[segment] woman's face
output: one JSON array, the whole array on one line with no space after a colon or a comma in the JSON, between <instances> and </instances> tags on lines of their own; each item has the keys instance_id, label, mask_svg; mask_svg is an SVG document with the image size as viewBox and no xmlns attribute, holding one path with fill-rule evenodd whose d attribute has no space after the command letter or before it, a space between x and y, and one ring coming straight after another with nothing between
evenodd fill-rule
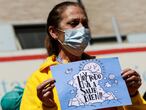
<instances>
[{"instance_id":1,"label":"woman's face","mask_svg":"<svg viewBox=\"0 0 146 110\"><path fill-rule=\"evenodd\" d=\"M68 6L66 9L61 15L62 20L61 20L60 24L60 28L63 30L77 28L79 28L83 26L87 28L88 28L88 21L86 16L83 10L84 9L79 8L81 7L75 6Z\"/></svg>"},{"instance_id":2,"label":"woman's face","mask_svg":"<svg viewBox=\"0 0 146 110\"><path fill-rule=\"evenodd\" d=\"M77 6L68 6L65 11L61 14L61 19L62 17L60 24L59 23L59 28L62 30L71 29L75 29L79 28L83 26L86 28L88 28L88 21L86 16L82 8L81 8ZM64 33L60 33L59 36L60 41L64 41Z\"/></svg>"}]
</instances>

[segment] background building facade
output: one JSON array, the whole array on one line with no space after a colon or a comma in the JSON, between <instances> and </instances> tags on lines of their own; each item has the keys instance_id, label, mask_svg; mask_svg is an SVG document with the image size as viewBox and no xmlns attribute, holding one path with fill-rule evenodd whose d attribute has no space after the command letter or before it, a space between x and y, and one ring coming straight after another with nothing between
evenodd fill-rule
<instances>
[{"instance_id":1,"label":"background building facade","mask_svg":"<svg viewBox=\"0 0 146 110\"><path fill-rule=\"evenodd\" d=\"M112 17L116 17L118 24L120 28L120 31L122 35L126 35L130 33L142 33L146 31L146 14L145 16L146 10L146 6L145 8L146 1L144 0L111 0L113 1L107 0L82 0L82 1L86 8L89 17L92 34L92 35L96 37L105 36L109 36L114 35L114 33L112 27ZM55 4L66 0L16 0L0 0L0 22L7 22L15 24L20 24L25 23L29 24L30 23L46 23L46 20L49 12ZM72 1L78 1L76 0L69 0Z\"/></svg>"}]
</instances>

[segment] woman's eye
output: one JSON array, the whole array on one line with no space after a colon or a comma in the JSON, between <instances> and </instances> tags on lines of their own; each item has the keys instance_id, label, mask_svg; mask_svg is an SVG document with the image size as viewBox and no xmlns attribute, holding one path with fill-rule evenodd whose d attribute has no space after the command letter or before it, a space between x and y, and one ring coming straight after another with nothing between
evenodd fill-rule
<instances>
[{"instance_id":1,"label":"woman's eye","mask_svg":"<svg viewBox=\"0 0 146 110\"><path fill-rule=\"evenodd\" d=\"M70 22L70 25L74 27L78 25L79 23L79 21L72 21L74 22Z\"/></svg>"},{"instance_id":2,"label":"woman's eye","mask_svg":"<svg viewBox=\"0 0 146 110\"><path fill-rule=\"evenodd\" d=\"M75 20L68 23L68 24L72 26L73 27L75 27L79 25L80 24L80 21L79 20ZM88 28L88 22L85 20L81 22L82 25L86 28Z\"/></svg>"}]
</instances>

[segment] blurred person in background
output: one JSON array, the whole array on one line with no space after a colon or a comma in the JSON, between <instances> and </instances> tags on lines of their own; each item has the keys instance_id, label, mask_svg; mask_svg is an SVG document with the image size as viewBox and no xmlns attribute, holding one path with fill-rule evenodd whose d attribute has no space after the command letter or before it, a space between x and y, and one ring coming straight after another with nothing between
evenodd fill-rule
<instances>
[{"instance_id":1,"label":"blurred person in background","mask_svg":"<svg viewBox=\"0 0 146 110\"><path fill-rule=\"evenodd\" d=\"M50 66L60 64L82 60L88 59L95 58L95 57L89 55L84 52L84 50L87 46L90 40L90 30L88 24L88 18L84 8L82 5L75 2L67 2L67 1L56 5L49 14L48 16L47 23L47 31L48 35L46 38L45 42L46 48L48 52L48 57L45 62L41 65L39 69L34 72L29 78L27 81L24 91L20 108L20 110L61 110L60 105L59 98L57 94L57 91L55 87L55 82L56 82L54 78L52 78L52 74L50 70ZM129 68L123 70L122 75L122 76L125 81L129 91L129 93L131 97L133 105L129 106L116 107L104 109L99 109L102 110L135 110L144 110L144 101L140 95L138 91L138 90L141 85L141 80L140 76L136 71Z\"/></svg>"}]
</instances>

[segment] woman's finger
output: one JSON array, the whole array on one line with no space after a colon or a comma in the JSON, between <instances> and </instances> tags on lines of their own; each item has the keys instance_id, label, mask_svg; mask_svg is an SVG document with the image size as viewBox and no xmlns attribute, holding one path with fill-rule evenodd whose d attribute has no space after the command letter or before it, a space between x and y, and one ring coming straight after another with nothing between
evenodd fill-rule
<instances>
[{"instance_id":1,"label":"woman's finger","mask_svg":"<svg viewBox=\"0 0 146 110\"><path fill-rule=\"evenodd\" d=\"M55 79L52 78L52 79L47 80L42 83L37 87L37 91L42 91L42 89L43 89L47 86L51 85L51 84L55 83Z\"/></svg>"},{"instance_id":2,"label":"woman's finger","mask_svg":"<svg viewBox=\"0 0 146 110\"><path fill-rule=\"evenodd\" d=\"M131 70L130 68L125 68L127 69L122 70L121 74L125 73Z\"/></svg>"},{"instance_id":3,"label":"woman's finger","mask_svg":"<svg viewBox=\"0 0 146 110\"><path fill-rule=\"evenodd\" d=\"M136 87L137 88L142 84L140 80L138 81L132 81L127 83L126 82L127 86Z\"/></svg>"},{"instance_id":4,"label":"woman's finger","mask_svg":"<svg viewBox=\"0 0 146 110\"><path fill-rule=\"evenodd\" d=\"M130 71L126 71L126 72L122 74L123 79L126 79L134 75L136 76L140 76L139 75L135 70L128 70Z\"/></svg>"},{"instance_id":5,"label":"woman's finger","mask_svg":"<svg viewBox=\"0 0 146 110\"><path fill-rule=\"evenodd\" d=\"M53 84L49 86L48 87L43 89L42 92L42 94L44 94L48 91L51 91L55 86L55 84Z\"/></svg>"},{"instance_id":6,"label":"woman's finger","mask_svg":"<svg viewBox=\"0 0 146 110\"><path fill-rule=\"evenodd\" d=\"M125 80L127 82L136 81L136 82L142 79L138 76L133 75L129 77Z\"/></svg>"},{"instance_id":7,"label":"woman's finger","mask_svg":"<svg viewBox=\"0 0 146 110\"><path fill-rule=\"evenodd\" d=\"M44 99L45 98L46 98L50 99L48 97L53 93L51 91L47 91L47 92L43 94Z\"/></svg>"}]
</instances>

